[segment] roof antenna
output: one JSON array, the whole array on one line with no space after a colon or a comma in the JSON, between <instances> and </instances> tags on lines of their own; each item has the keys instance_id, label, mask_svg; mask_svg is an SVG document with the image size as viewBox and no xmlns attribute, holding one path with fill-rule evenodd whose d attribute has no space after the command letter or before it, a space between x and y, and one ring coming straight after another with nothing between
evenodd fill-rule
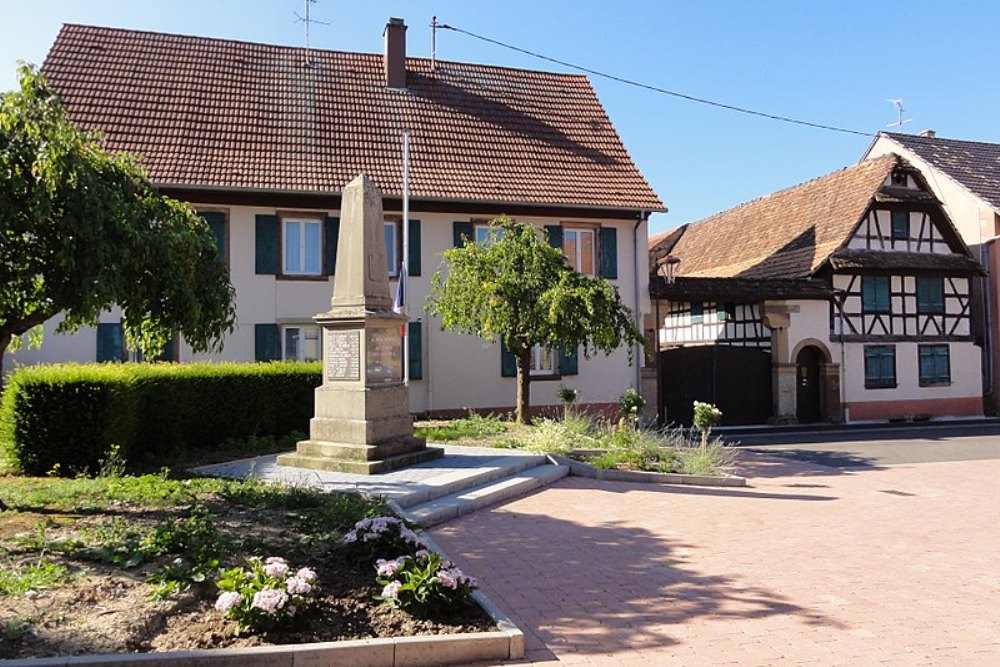
<instances>
[{"instance_id":1,"label":"roof antenna","mask_svg":"<svg viewBox=\"0 0 1000 667\"><path fill-rule=\"evenodd\" d=\"M894 105L897 109L897 121L893 123L888 124L887 127L898 127L901 129L904 124L912 122L913 118L903 118L903 115L906 111L903 105L903 101L900 97L899 99L889 99L888 102Z\"/></svg>"},{"instance_id":2,"label":"roof antenna","mask_svg":"<svg viewBox=\"0 0 1000 667\"><path fill-rule=\"evenodd\" d=\"M318 0L304 0L304 16L299 15L297 12L293 12L296 17L298 22L303 22L305 31L305 66L311 66L313 64L310 59L310 24L327 25L330 23L310 18L310 5L318 2Z\"/></svg>"},{"instance_id":3,"label":"roof antenna","mask_svg":"<svg viewBox=\"0 0 1000 667\"><path fill-rule=\"evenodd\" d=\"M432 73L436 71L436 35L438 24L436 16L432 16L430 26L432 30L431 59L431 66L430 68Z\"/></svg>"}]
</instances>

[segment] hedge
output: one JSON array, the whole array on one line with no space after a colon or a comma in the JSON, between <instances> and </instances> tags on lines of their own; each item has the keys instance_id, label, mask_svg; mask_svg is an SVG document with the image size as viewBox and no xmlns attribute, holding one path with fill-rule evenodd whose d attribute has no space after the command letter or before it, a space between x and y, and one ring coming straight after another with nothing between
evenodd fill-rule
<instances>
[{"instance_id":1,"label":"hedge","mask_svg":"<svg viewBox=\"0 0 1000 667\"><path fill-rule=\"evenodd\" d=\"M226 439L259 436L283 437L294 431L306 432L314 410L314 390L322 381L321 363L275 362L269 363L102 364L39 365L20 368L7 377L0 407L0 458L7 458L7 468L28 475L44 475L55 469L63 475L94 473L112 444L116 444L127 461L171 461L184 452L221 445Z\"/></svg>"}]
</instances>

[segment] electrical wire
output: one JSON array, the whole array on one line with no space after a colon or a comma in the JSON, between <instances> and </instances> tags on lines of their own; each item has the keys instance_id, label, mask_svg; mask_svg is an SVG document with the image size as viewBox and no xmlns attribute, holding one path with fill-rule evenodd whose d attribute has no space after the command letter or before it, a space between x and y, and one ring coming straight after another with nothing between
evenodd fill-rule
<instances>
[{"instance_id":1,"label":"electrical wire","mask_svg":"<svg viewBox=\"0 0 1000 667\"><path fill-rule=\"evenodd\" d=\"M819 129L874 138L873 133L807 121L759 111L706 99L617 76L564 61L465 30L448 24L437 23L436 28L448 30L466 35L470 37L539 59L609 80L658 93L714 107L772 120Z\"/></svg>"}]
</instances>

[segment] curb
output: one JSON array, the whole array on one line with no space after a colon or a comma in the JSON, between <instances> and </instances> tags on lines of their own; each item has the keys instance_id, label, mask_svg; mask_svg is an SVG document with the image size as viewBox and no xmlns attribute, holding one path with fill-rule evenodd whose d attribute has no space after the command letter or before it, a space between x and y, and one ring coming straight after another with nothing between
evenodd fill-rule
<instances>
[{"instance_id":1,"label":"curb","mask_svg":"<svg viewBox=\"0 0 1000 667\"><path fill-rule=\"evenodd\" d=\"M747 482L746 478L733 475L717 476L702 476L673 473L664 473L607 469L599 468L561 456L549 455L553 462L559 465L569 467L571 475L594 479L609 481L630 482L660 484L670 484L713 487L747 487Z\"/></svg>"},{"instance_id":2,"label":"curb","mask_svg":"<svg viewBox=\"0 0 1000 667\"><path fill-rule=\"evenodd\" d=\"M237 649L217 649L177 652L80 656L3 661L4 667L147 667L152 664L161 667L246 667L318 667L328 665L351 667L430 667L434 665L454 665L480 661L517 659L523 656L523 641L520 655L510 655L511 642L508 634L501 632L435 635L386 639L357 640Z\"/></svg>"}]
</instances>

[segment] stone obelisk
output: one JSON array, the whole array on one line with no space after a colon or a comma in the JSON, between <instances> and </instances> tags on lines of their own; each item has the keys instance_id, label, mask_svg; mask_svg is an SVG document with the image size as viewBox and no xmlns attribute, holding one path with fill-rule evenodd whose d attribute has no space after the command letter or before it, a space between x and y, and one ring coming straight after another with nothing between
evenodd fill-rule
<instances>
[{"instance_id":1,"label":"stone obelisk","mask_svg":"<svg viewBox=\"0 0 1000 667\"><path fill-rule=\"evenodd\" d=\"M315 391L315 415L310 424L310 439L298 443L295 452L278 456L279 465L345 472L375 474L442 456L443 449L426 447L425 439L414 437L407 385L403 384L401 327L407 317L392 311L385 246L382 194L375 182L362 173L343 190L334 289L330 310L313 318L323 328L323 384Z\"/></svg>"}]
</instances>

